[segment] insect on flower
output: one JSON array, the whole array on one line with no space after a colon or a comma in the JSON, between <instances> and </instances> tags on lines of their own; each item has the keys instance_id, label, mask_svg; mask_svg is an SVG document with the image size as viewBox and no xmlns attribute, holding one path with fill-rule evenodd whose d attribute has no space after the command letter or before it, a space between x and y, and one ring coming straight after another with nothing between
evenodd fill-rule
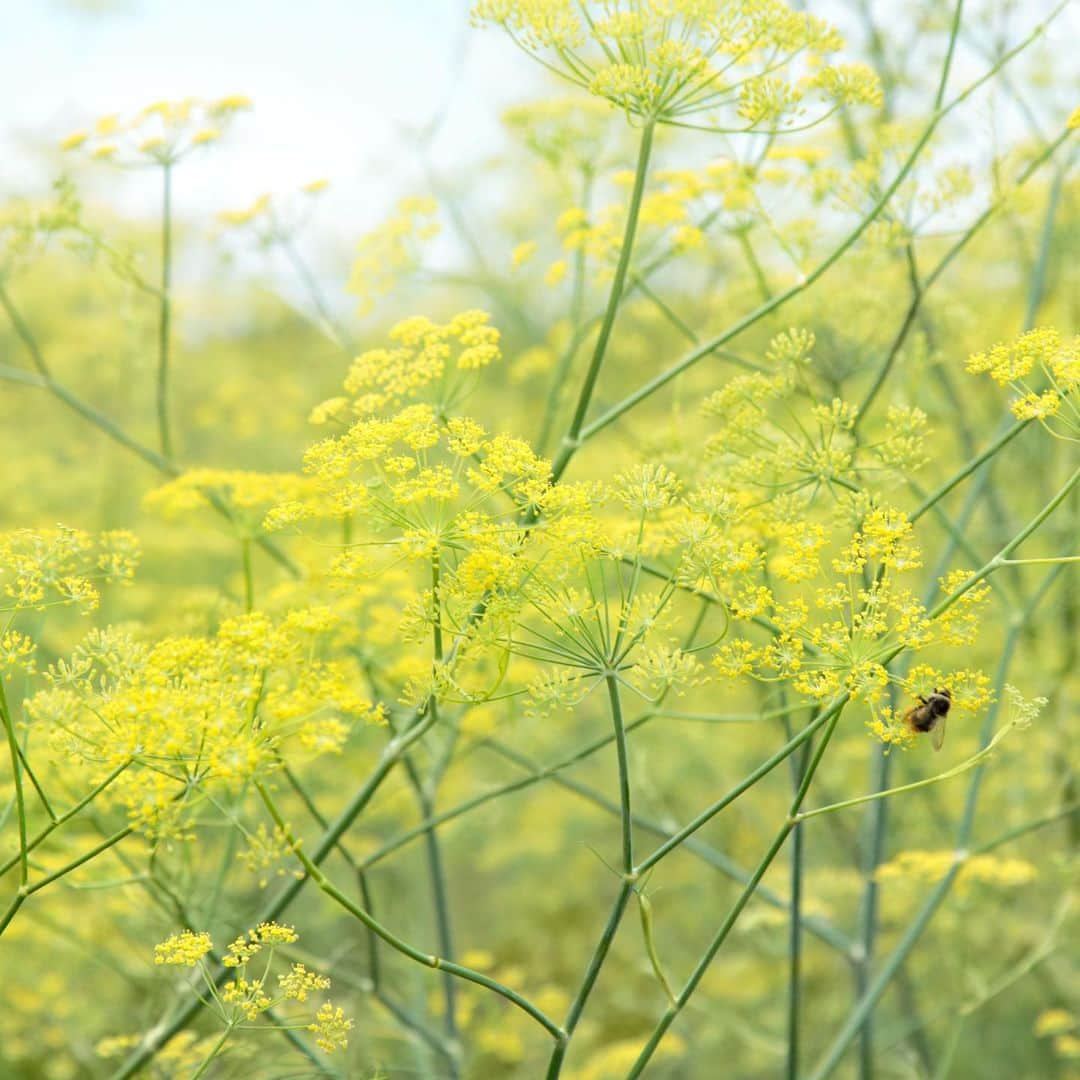
<instances>
[{"instance_id":1,"label":"insect on flower","mask_svg":"<svg viewBox=\"0 0 1080 1080\"><path fill-rule=\"evenodd\" d=\"M940 750L944 742L946 719L952 703L951 691L947 688L937 689L928 697L918 695L919 704L908 710L904 717L904 721L911 730L918 733L930 733L932 737L932 744L935 751Z\"/></svg>"}]
</instances>

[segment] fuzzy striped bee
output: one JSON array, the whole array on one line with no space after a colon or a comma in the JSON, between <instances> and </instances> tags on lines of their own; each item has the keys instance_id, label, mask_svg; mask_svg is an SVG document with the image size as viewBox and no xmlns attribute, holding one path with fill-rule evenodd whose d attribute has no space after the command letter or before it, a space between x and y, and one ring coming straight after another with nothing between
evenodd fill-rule
<instances>
[{"instance_id":1,"label":"fuzzy striped bee","mask_svg":"<svg viewBox=\"0 0 1080 1080\"><path fill-rule=\"evenodd\" d=\"M905 723L914 733L929 733L934 750L940 750L944 742L946 719L952 704L952 695L948 688L936 689L928 696L919 695L917 699L919 703L907 711L903 718Z\"/></svg>"}]
</instances>

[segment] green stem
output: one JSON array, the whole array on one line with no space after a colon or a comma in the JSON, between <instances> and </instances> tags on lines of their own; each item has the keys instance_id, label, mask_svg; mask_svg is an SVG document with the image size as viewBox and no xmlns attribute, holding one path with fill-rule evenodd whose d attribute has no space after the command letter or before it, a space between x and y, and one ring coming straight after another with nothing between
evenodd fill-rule
<instances>
[{"instance_id":1,"label":"green stem","mask_svg":"<svg viewBox=\"0 0 1080 1080\"><path fill-rule=\"evenodd\" d=\"M600 938L591 957L586 972L573 1001L564 1024L564 1035L556 1041L546 1074L546 1080L556 1080L560 1075L571 1035L575 1030L607 956L633 889L633 882L625 879L621 885Z\"/></svg>"},{"instance_id":2,"label":"green stem","mask_svg":"<svg viewBox=\"0 0 1080 1080\"><path fill-rule=\"evenodd\" d=\"M484 974L441 957L423 952L399 937L372 917L370 913L353 901L330 882L315 861L307 855L293 835L265 786L257 780L256 787L270 815L287 838L294 853L303 866L307 874L320 890L330 897L393 948L409 958L434 970L443 970L449 974L483 986L508 1000L536 1021L556 1039L561 1039L564 1034L561 1028L532 1003L510 988Z\"/></svg>"},{"instance_id":3,"label":"green stem","mask_svg":"<svg viewBox=\"0 0 1080 1080\"><path fill-rule=\"evenodd\" d=\"M171 288L172 276L172 161L166 161L161 168L163 176L161 242L161 275L158 338L157 392L156 398L159 438L161 453L167 460L173 458L173 448L169 417L170 340L171 336L172 306Z\"/></svg>"},{"instance_id":4,"label":"green stem","mask_svg":"<svg viewBox=\"0 0 1080 1080\"><path fill-rule=\"evenodd\" d=\"M820 715L721 798L712 804L655 850L635 868L638 876L646 873L716 815L753 786L810 738L824 725L839 715L850 695L844 694Z\"/></svg>"},{"instance_id":5,"label":"green stem","mask_svg":"<svg viewBox=\"0 0 1080 1080\"><path fill-rule=\"evenodd\" d=\"M77 815L116 779L131 764L130 760L113 769L107 777L71 808L59 816L28 842L27 847L27 853L32 851L51 835L54 831ZM20 860L17 855L0 865L0 877L5 874Z\"/></svg>"},{"instance_id":6,"label":"green stem","mask_svg":"<svg viewBox=\"0 0 1080 1080\"><path fill-rule=\"evenodd\" d=\"M192 1075L190 1080L198 1080L205 1075L207 1070L213 1062L219 1055L225 1044L230 1037L233 1029L231 1023L226 1028L219 1039L203 1062Z\"/></svg>"},{"instance_id":7,"label":"green stem","mask_svg":"<svg viewBox=\"0 0 1080 1080\"><path fill-rule=\"evenodd\" d=\"M245 598L245 611L250 614L254 607L254 586L251 545L251 539L246 537L241 540L242 562Z\"/></svg>"},{"instance_id":8,"label":"green stem","mask_svg":"<svg viewBox=\"0 0 1080 1080\"><path fill-rule=\"evenodd\" d=\"M1065 484L1033 519L987 563L963 582L959 588L943 600L928 613L929 618L934 619L950 607L964 594L1003 565L1008 565L1008 558L1054 511L1067 497L1080 481L1080 467L1077 467Z\"/></svg>"},{"instance_id":9,"label":"green stem","mask_svg":"<svg viewBox=\"0 0 1080 1080\"><path fill-rule=\"evenodd\" d=\"M629 768L626 737L617 680L613 674L609 674L606 679L613 725L617 758L621 815L622 847L622 864L624 874L631 875L634 869L633 850L633 835Z\"/></svg>"},{"instance_id":10,"label":"green stem","mask_svg":"<svg viewBox=\"0 0 1080 1080\"><path fill-rule=\"evenodd\" d=\"M753 874L750 881L738 898L674 1002L665 1012L625 1079L632 1080L641 1075L666 1033L688 1002L765 874L796 824L796 817L837 725L843 706L842 702L823 714L820 719L828 723L805 771L786 820Z\"/></svg>"},{"instance_id":11,"label":"green stem","mask_svg":"<svg viewBox=\"0 0 1080 1080\"><path fill-rule=\"evenodd\" d=\"M27 819L23 786L21 757L13 721L9 709L2 675L0 675L0 720L3 724L7 739L11 762L15 792L16 809L18 820L19 848L18 860L20 871L20 891L26 890L29 876L29 854Z\"/></svg>"},{"instance_id":12,"label":"green stem","mask_svg":"<svg viewBox=\"0 0 1080 1080\"><path fill-rule=\"evenodd\" d=\"M622 296L631 259L652 148L656 120L649 119L642 129L637 162L622 244L603 319L593 353L566 436L553 465L552 475L555 482L561 477L577 448L594 390L602 367Z\"/></svg>"}]
</instances>

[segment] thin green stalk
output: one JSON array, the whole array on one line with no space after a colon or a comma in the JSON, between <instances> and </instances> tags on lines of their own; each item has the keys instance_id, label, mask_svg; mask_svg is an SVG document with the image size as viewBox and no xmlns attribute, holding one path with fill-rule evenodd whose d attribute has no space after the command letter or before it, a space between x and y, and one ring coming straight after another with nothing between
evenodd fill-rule
<instances>
[{"instance_id":1,"label":"thin green stalk","mask_svg":"<svg viewBox=\"0 0 1080 1080\"><path fill-rule=\"evenodd\" d=\"M217 1042L210 1051L208 1055L197 1069L191 1076L191 1080L198 1080L205 1075L207 1070L213 1062L220 1054L225 1044L232 1035L233 1028L230 1023L226 1028Z\"/></svg>"},{"instance_id":2,"label":"thin green stalk","mask_svg":"<svg viewBox=\"0 0 1080 1080\"><path fill-rule=\"evenodd\" d=\"M0 935L4 932L27 899L31 896L93 859L118 843L134 832L134 826L128 826L113 834L87 852L50 874L32 883L23 882L8 908L0 919Z\"/></svg>"},{"instance_id":3,"label":"thin green stalk","mask_svg":"<svg viewBox=\"0 0 1080 1080\"><path fill-rule=\"evenodd\" d=\"M552 469L553 481L557 481L562 475L579 444L579 440L605 356L622 296L631 259L652 148L656 120L649 119L642 128L634 180L619 259L615 271L604 316L594 349L569 427Z\"/></svg>"},{"instance_id":4,"label":"thin green stalk","mask_svg":"<svg viewBox=\"0 0 1080 1080\"><path fill-rule=\"evenodd\" d=\"M928 614L929 618L934 619L950 607L963 595L1002 566L1007 565L1009 557L1057 508L1080 482L1080 467L1078 467L1063 486L1034 518L986 564L962 583L960 587L934 607Z\"/></svg>"},{"instance_id":5,"label":"thin green stalk","mask_svg":"<svg viewBox=\"0 0 1080 1080\"><path fill-rule=\"evenodd\" d=\"M333 885L314 861L305 852L292 834L269 792L261 782L256 782L256 787L270 815L288 839L294 853L316 886L395 949L414 961L434 970L442 970L453 976L473 982L495 992L522 1010L558 1040L564 1036L562 1029L536 1006L515 991L489 976L441 957L423 952L399 937L372 917L372 915Z\"/></svg>"},{"instance_id":6,"label":"thin green stalk","mask_svg":"<svg viewBox=\"0 0 1080 1080\"><path fill-rule=\"evenodd\" d=\"M637 878L634 868L633 845L633 822L626 736L617 679L612 672L605 677L608 693L617 755L620 817L622 840L622 860L623 880L602 933L564 1023L565 1037L557 1041L552 1054L546 1076L550 1080L559 1077L570 1039L577 1025L609 951Z\"/></svg>"},{"instance_id":7,"label":"thin green stalk","mask_svg":"<svg viewBox=\"0 0 1080 1080\"><path fill-rule=\"evenodd\" d=\"M685 850L732 880L745 886L751 875L722 852L695 837L691 837L682 844ZM834 926L821 918L803 915L802 922L806 930L850 960L854 957L854 944ZM553 781L580 796L612 816L618 817L621 812L618 805L588 785L568 777L556 774L550 777ZM635 828L666 840L676 835L674 828L635 813L632 820ZM535 768L527 758L489 739L488 745L502 756L524 768ZM758 892L760 898L774 908L790 913L790 904L763 885Z\"/></svg>"},{"instance_id":8,"label":"thin green stalk","mask_svg":"<svg viewBox=\"0 0 1080 1080\"><path fill-rule=\"evenodd\" d=\"M560 357L552 377L536 443L537 453L544 456L560 406L567 376L578 348L584 339L589 324L582 325L582 313L584 305L587 258L585 246L581 245L575 253L572 276L570 308L570 335ZM591 170L584 173L580 204L588 213L590 207L593 181L593 175Z\"/></svg>"},{"instance_id":9,"label":"thin green stalk","mask_svg":"<svg viewBox=\"0 0 1080 1080\"><path fill-rule=\"evenodd\" d=\"M765 874L796 824L797 815L838 723L845 701L825 712L820 719L828 723L804 773L802 780L791 805L788 816L752 876L750 881L732 907L674 1002L665 1012L627 1075L626 1080L632 1080L641 1075L666 1033L688 1002Z\"/></svg>"},{"instance_id":10,"label":"thin green stalk","mask_svg":"<svg viewBox=\"0 0 1080 1080\"><path fill-rule=\"evenodd\" d=\"M162 166L161 276L158 330L158 358L156 400L159 437L161 454L167 459L173 458L173 447L169 416L169 392L172 307L172 161L166 161Z\"/></svg>"},{"instance_id":11,"label":"thin green stalk","mask_svg":"<svg viewBox=\"0 0 1080 1080\"><path fill-rule=\"evenodd\" d=\"M991 840L972 849L972 856L982 855L1032 832L1080 814L1080 801L1073 800L1049 814L1040 817L1010 829Z\"/></svg>"},{"instance_id":12,"label":"thin green stalk","mask_svg":"<svg viewBox=\"0 0 1080 1080\"><path fill-rule=\"evenodd\" d=\"M245 537L241 539L242 560L245 600L245 612L252 613L254 606L254 584L252 564L251 539Z\"/></svg>"},{"instance_id":13,"label":"thin green stalk","mask_svg":"<svg viewBox=\"0 0 1080 1080\"><path fill-rule=\"evenodd\" d=\"M849 698L849 694L844 694L763 763L756 768L720 799L713 803L657 848L635 868L638 876L646 873L714 817L754 785L808 740L824 725L839 715Z\"/></svg>"},{"instance_id":14,"label":"thin green stalk","mask_svg":"<svg viewBox=\"0 0 1080 1080\"><path fill-rule=\"evenodd\" d=\"M624 874L631 875L634 869L633 848L633 835L629 767L626 738L617 679L612 673L605 678L608 690L617 757L621 814L622 848L622 865Z\"/></svg>"},{"instance_id":15,"label":"thin green stalk","mask_svg":"<svg viewBox=\"0 0 1080 1080\"><path fill-rule=\"evenodd\" d=\"M440 951L449 962L453 960L453 940L446 880L439 841L435 829L429 829L425 835L425 839L436 919L436 928ZM432 560L432 593L434 609L433 630L433 669L444 662L439 556L437 551ZM444 1008L444 1020L448 1039L454 1044L459 1036L456 1015L456 981L448 971L443 976ZM433 808L423 784L417 776L414 785L420 800L420 812L423 817L430 817ZM433 726L438 723L438 704L434 691L429 702Z\"/></svg>"},{"instance_id":16,"label":"thin green stalk","mask_svg":"<svg viewBox=\"0 0 1080 1080\"><path fill-rule=\"evenodd\" d=\"M791 913L789 921L788 950L787 1042L786 1046L785 1073L787 1080L797 1080L799 1064L800 1034L800 1009L802 997L802 900L805 832L798 824L793 830L790 875L790 899Z\"/></svg>"},{"instance_id":17,"label":"thin green stalk","mask_svg":"<svg viewBox=\"0 0 1080 1080\"><path fill-rule=\"evenodd\" d=\"M290 236L285 231L277 231L275 238L308 294L322 323L324 332L346 353L353 351L353 344L348 335L334 316L323 292L310 268L300 254Z\"/></svg>"},{"instance_id":18,"label":"thin green stalk","mask_svg":"<svg viewBox=\"0 0 1080 1080\"><path fill-rule=\"evenodd\" d=\"M22 765L16 733L8 705L2 675L0 675L0 720L3 724L8 743L15 793L15 800L18 823L19 849L18 859L19 865L20 892L26 891L29 876L28 843L28 829L22 777Z\"/></svg>"},{"instance_id":19,"label":"thin green stalk","mask_svg":"<svg viewBox=\"0 0 1080 1080\"><path fill-rule=\"evenodd\" d=\"M624 878L609 915L563 1026L564 1032L562 1038L557 1039L546 1073L546 1080L555 1080L560 1076L570 1038L575 1030L607 956L633 889L633 881Z\"/></svg>"},{"instance_id":20,"label":"thin green stalk","mask_svg":"<svg viewBox=\"0 0 1080 1080\"><path fill-rule=\"evenodd\" d=\"M132 761L128 760L115 768L97 785L71 808L60 815L40 832L28 841L27 852L31 852L49 837L54 831L77 815L87 806L125 770L130 766ZM17 855L0 865L0 876L6 874L19 860L19 855Z\"/></svg>"},{"instance_id":21,"label":"thin green stalk","mask_svg":"<svg viewBox=\"0 0 1080 1080\"><path fill-rule=\"evenodd\" d=\"M983 451L964 465L960 470L931 493L909 515L909 520L914 523L955 488L976 471L1023 431L1032 421L1025 420L1012 423Z\"/></svg>"},{"instance_id":22,"label":"thin green stalk","mask_svg":"<svg viewBox=\"0 0 1080 1080\"><path fill-rule=\"evenodd\" d=\"M56 824L57 816L44 790L43 786L38 779L27 758L27 747L17 745L18 754L21 764L52 824Z\"/></svg>"}]
</instances>

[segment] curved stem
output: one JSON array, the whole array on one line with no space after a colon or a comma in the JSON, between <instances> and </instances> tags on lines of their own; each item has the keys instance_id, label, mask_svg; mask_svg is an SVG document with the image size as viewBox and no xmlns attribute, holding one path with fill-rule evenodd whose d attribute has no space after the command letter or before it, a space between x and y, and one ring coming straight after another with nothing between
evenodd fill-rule
<instances>
[{"instance_id":1,"label":"curved stem","mask_svg":"<svg viewBox=\"0 0 1080 1080\"><path fill-rule=\"evenodd\" d=\"M304 851L293 835L267 789L260 781L255 786L275 823L288 839L293 851L309 876L321 890L397 951L424 966L476 983L502 996L530 1016L556 1039L562 1039L564 1034L561 1028L537 1007L515 991L496 980L482 973L420 950L395 934L333 885L318 866Z\"/></svg>"}]
</instances>

